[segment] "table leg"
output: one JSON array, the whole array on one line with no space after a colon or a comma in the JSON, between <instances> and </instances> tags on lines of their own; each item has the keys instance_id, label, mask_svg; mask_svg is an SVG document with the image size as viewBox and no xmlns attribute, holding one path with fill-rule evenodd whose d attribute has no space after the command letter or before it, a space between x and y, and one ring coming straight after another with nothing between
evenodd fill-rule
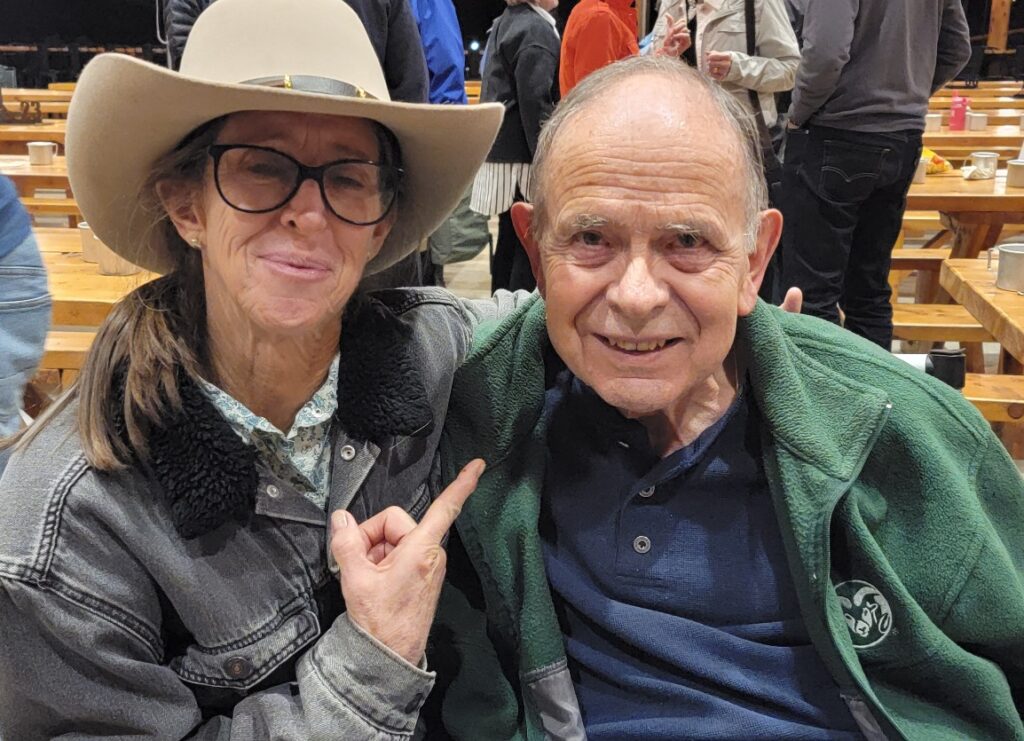
<instances>
[{"instance_id":1,"label":"table leg","mask_svg":"<svg viewBox=\"0 0 1024 741\"><path fill-rule=\"evenodd\" d=\"M1024 422L1011 423L1007 422L994 425L994 429L1013 459L1024 459ZM1002 374L1024 374L1024 364L1004 349L1001 349L998 366L998 372Z\"/></svg>"}]
</instances>

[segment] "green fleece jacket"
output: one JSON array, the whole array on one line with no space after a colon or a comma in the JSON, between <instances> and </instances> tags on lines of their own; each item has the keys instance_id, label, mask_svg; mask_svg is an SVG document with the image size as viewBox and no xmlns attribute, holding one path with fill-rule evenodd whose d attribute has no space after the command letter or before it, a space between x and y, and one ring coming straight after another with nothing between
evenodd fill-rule
<instances>
[{"instance_id":1,"label":"green fleece jacket","mask_svg":"<svg viewBox=\"0 0 1024 741\"><path fill-rule=\"evenodd\" d=\"M984 420L957 392L833 325L759 304L751 316L740 320L735 347L748 371L753 396L763 420L763 460L802 611L810 636L866 737L874 739L1024 739L1024 480ZM488 468L458 521L430 659L439 673L439 703L447 732L459 739L584 738L584 733L542 560L538 526L545 462L545 432L542 416L546 379L558 362L547 339L543 301L533 299L508 319L479 327L474 350L457 375L441 447L447 479L472 457L486 458Z\"/></svg>"}]
</instances>

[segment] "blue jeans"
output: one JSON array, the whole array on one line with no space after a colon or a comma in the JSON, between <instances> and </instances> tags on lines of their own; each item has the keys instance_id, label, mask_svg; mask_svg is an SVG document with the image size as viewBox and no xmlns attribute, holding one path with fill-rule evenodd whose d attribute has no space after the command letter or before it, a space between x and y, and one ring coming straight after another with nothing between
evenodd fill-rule
<instances>
[{"instance_id":1,"label":"blue jeans","mask_svg":"<svg viewBox=\"0 0 1024 741\"><path fill-rule=\"evenodd\" d=\"M20 411L24 387L34 374L43 354L44 344L51 318L51 298L48 290L47 277L34 236L30 236L0 260L0 438L16 433L20 426ZM8 452L0 450L0 474L6 464Z\"/></svg>"},{"instance_id":2,"label":"blue jeans","mask_svg":"<svg viewBox=\"0 0 1024 741\"><path fill-rule=\"evenodd\" d=\"M921 152L921 132L866 133L810 126L788 132L783 170L782 208L786 223L783 245L783 287L798 286L804 291L804 312L838 324L840 307L845 315L845 328L889 350L892 342L892 313L888 280L892 247L901 230L906 198Z\"/></svg>"}]
</instances>

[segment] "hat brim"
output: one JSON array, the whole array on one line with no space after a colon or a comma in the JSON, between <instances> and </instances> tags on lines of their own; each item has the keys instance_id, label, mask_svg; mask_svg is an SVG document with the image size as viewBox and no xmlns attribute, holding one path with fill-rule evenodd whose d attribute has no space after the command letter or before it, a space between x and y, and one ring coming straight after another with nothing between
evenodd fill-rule
<instances>
[{"instance_id":1,"label":"hat brim","mask_svg":"<svg viewBox=\"0 0 1024 741\"><path fill-rule=\"evenodd\" d=\"M405 174L403 199L394 225L379 254L367 266L366 275L381 271L412 252L455 209L490 149L504 113L501 105L450 106L403 103L344 97L243 84L223 84L191 77L122 54L103 54L91 61L81 73L68 113L66 148L70 185L83 216L100 240L121 256L150 271L167 272L175 263L160 231L152 228L153 215L141 209L139 195L155 161L171 150L191 131L214 118L241 111L281 111L359 117L379 122L393 132L401 146Z\"/></svg>"}]
</instances>

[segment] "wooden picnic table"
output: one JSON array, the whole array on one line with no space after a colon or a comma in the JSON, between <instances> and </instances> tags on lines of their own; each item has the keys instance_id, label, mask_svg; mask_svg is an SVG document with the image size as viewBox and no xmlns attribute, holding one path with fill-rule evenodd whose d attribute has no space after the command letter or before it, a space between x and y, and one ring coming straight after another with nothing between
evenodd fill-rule
<instances>
[{"instance_id":1,"label":"wooden picnic table","mask_svg":"<svg viewBox=\"0 0 1024 741\"><path fill-rule=\"evenodd\" d=\"M974 98L1014 96L1022 91L1022 83L1004 82L1003 83L991 84L974 88L943 88L937 91L932 97L951 97L955 94L964 97Z\"/></svg>"},{"instance_id":2,"label":"wooden picnic table","mask_svg":"<svg viewBox=\"0 0 1024 741\"><path fill-rule=\"evenodd\" d=\"M1024 110L1016 109L986 109L978 112L983 112L987 114L988 118L988 122L990 126L1006 125L1019 125L1024 114ZM948 126L950 110L946 109L939 111L930 111L934 113L941 113L943 117L942 122L942 126ZM44 105L44 116L47 111Z\"/></svg>"},{"instance_id":3,"label":"wooden picnic table","mask_svg":"<svg viewBox=\"0 0 1024 741\"><path fill-rule=\"evenodd\" d=\"M907 211L939 211L941 223L953 234L950 258L975 258L982 252L995 245L1006 225L1019 223L1024 213L1024 188L1007 188L1006 183L1006 171L1001 169L994 180L965 181L957 169L951 172L927 176L925 183L911 185L907 198ZM917 301L930 303L948 302L949 298L939 290L938 276L930 272L919 277Z\"/></svg>"},{"instance_id":4,"label":"wooden picnic table","mask_svg":"<svg viewBox=\"0 0 1024 741\"><path fill-rule=\"evenodd\" d=\"M1001 345L1000 372L1018 374L1024 372L1024 297L1016 292L1000 289L995 286L996 275L994 262L991 270L987 269L985 258L970 259L951 259L943 262L940 273L940 284L952 296L955 301L965 307Z\"/></svg>"},{"instance_id":5,"label":"wooden picnic table","mask_svg":"<svg viewBox=\"0 0 1024 741\"><path fill-rule=\"evenodd\" d=\"M73 91L30 88L3 88L0 91L5 102L18 101L63 102L70 102Z\"/></svg>"},{"instance_id":6,"label":"wooden picnic table","mask_svg":"<svg viewBox=\"0 0 1024 741\"><path fill-rule=\"evenodd\" d=\"M55 227L33 227L33 233L41 253L74 254L81 254L81 238L78 229Z\"/></svg>"},{"instance_id":7,"label":"wooden picnic table","mask_svg":"<svg viewBox=\"0 0 1024 741\"><path fill-rule=\"evenodd\" d=\"M976 111L985 111L991 109L1012 109L1024 111L1024 98L1018 98L1010 96L971 97L970 109ZM930 98L929 105L929 111L936 112L950 109L952 97L938 96Z\"/></svg>"},{"instance_id":8,"label":"wooden picnic table","mask_svg":"<svg viewBox=\"0 0 1024 741\"><path fill-rule=\"evenodd\" d=\"M53 302L53 326L97 326L102 323L115 304L134 289L158 275L144 271L131 276L106 276L98 273L96 265L82 261L80 251L71 253L43 251L42 255L44 264L48 272L49 286Z\"/></svg>"},{"instance_id":9,"label":"wooden picnic table","mask_svg":"<svg viewBox=\"0 0 1024 741\"><path fill-rule=\"evenodd\" d=\"M1024 140L1024 136L1019 125L989 125L986 129L977 131L966 130L962 131L950 131L947 127L943 127L941 131L933 132L923 132L923 145L941 153L943 147L972 147L978 149L1002 147L1013 147L1019 149Z\"/></svg>"},{"instance_id":10,"label":"wooden picnic table","mask_svg":"<svg viewBox=\"0 0 1024 741\"><path fill-rule=\"evenodd\" d=\"M61 152L65 143L66 127L66 121L57 119L46 119L40 124L12 124L0 125L0 154L27 154L26 143L32 141L49 141L57 143Z\"/></svg>"},{"instance_id":11,"label":"wooden picnic table","mask_svg":"<svg viewBox=\"0 0 1024 741\"><path fill-rule=\"evenodd\" d=\"M56 156L52 165L31 165L27 155L0 155L0 174L9 177L15 184L20 195L26 197L31 197L36 189L40 188L70 190L66 165L66 158L62 156Z\"/></svg>"}]
</instances>

